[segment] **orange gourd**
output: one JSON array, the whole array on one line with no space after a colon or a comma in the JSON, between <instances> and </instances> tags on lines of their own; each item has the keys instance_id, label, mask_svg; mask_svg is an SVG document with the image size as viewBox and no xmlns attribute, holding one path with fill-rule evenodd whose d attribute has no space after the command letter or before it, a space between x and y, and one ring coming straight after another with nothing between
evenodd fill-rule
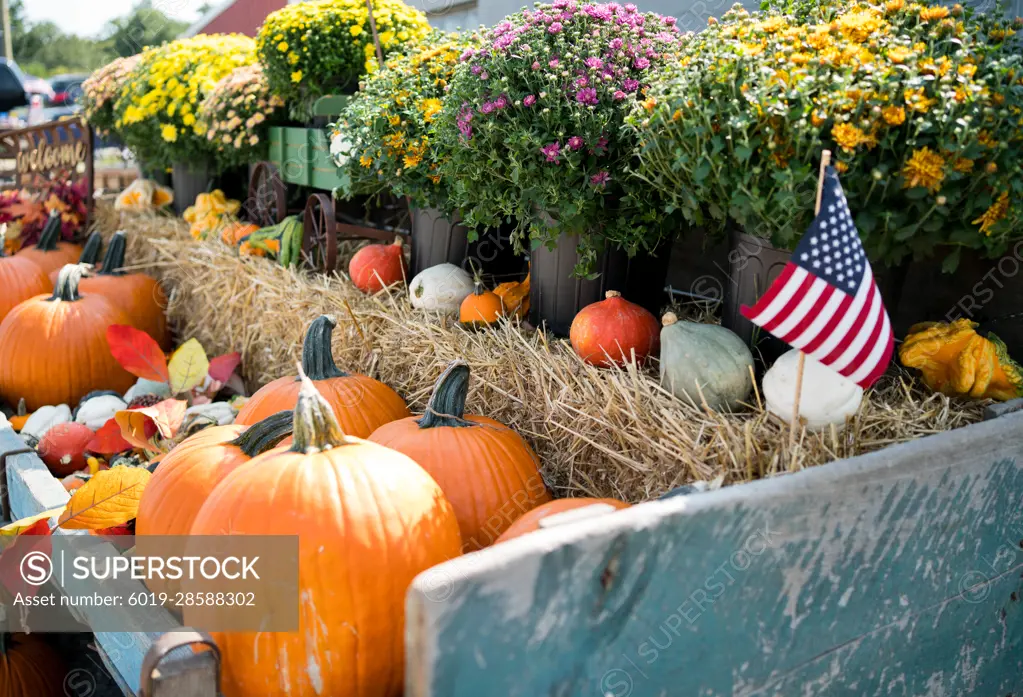
<instances>
[{"instance_id":1,"label":"orange gourd","mask_svg":"<svg viewBox=\"0 0 1023 697\"><path fill-rule=\"evenodd\" d=\"M642 364L648 356L656 352L659 347L660 324L653 314L641 307L626 300L616 291L607 291L605 300L593 303L583 308L573 320L570 330L570 342L577 354L587 363L600 367L608 367L615 364L624 365L631 362L633 353L638 364Z\"/></svg>"},{"instance_id":2,"label":"orange gourd","mask_svg":"<svg viewBox=\"0 0 1023 697\"><path fill-rule=\"evenodd\" d=\"M264 697L268 695L325 695L352 697L400 696L403 692L405 593L417 574L460 554L461 542L457 519L436 482L408 457L378 444L344 435L327 402L304 375L294 417L294 446L271 450L233 471L213 490L194 522L191 535L294 535L299 537L298 587L300 600L298 630L290 633L238 632L213 634L223 659L222 690L226 697ZM184 621L187 625L201 609L184 608Z\"/></svg>"},{"instance_id":3,"label":"orange gourd","mask_svg":"<svg viewBox=\"0 0 1023 697\"><path fill-rule=\"evenodd\" d=\"M236 246L246 237L261 228L259 226L251 223L244 223L240 221L236 221L224 226L221 232L221 240L226 244L232 246Z\"/></svg>"},{"instance_id":4,"label":"orange gourd","mask_svg":"<svg viewBox=\"0 0 1023 697\"><path fill-rule=\"evenodd\" d=\"M499 543L536 531L540 529L540 521L550 516L597 504L607 504L618 510L629 508L630 504L616 499L606 498L591 498L582 497L558 499L539 506L521 516L501 535L497 541Z\"/></svg>"},{"instance_id":5,"label":"orange gourd","mask_svg":"<svg viewBox=\"0 0 1023 697\"><path fill-rule=\"evenodd\" d=\"M104 296L113 304L121 308L129 318L131 326L146 332L166 350L170 347L171 336L168 329L166 316L167 298L160 284L150 276L140 273L127 273L123 270L126 242L124 231L119 231L112 236L103 262L103 268L95 275L83 279L80 286L83 293L94 293Z\"/></svg>"},{"instance_id":6,"label":"orange gourd","mask_svg":"<svg viewBox=\"0 0 1023 697\"><path fill-rule=\"evenodd\" d=\"M354 285L363 292L370 294L378 292L388 286L405 282L407 270L401 236L398 236L392 244L373 244L365 246L354 254L349 264L349 275Z\"/></svg>"},{"instance_id":7,"label":"orange gourd","mask_svg":"<svg viewBox=\"0 0 1023 697\"><path fill-rule=\"evenodd\" d=\"M64 689L65 668L59 655L46 641L41 634L4 633L0 632L0 697L59 697L65 694Z\"/></svg>"},{"instance_id":8,"label":"orange gourd","mask_svg":"<svg viewBox=\"0 0 1023 697\"><path fill-rule=\"evenodd\" d=\"M96 266L103 243L100 231L94 231L88 238L78 258L77 263L93 265L95 271L98 267ZM54 268L49 274L50 287L45 290L50 290L56 282L61 268Z\"/></svg>"},{"instance_id":9,"label":"orange gourd","mask_svg":"<svg viewBox=\"0 0 1023 697\"><path fill-rule=\"evenodd\" d=\"M52 210L45 224L36 245L32 247L24 248L17 253L18 257L32 261L48 276L51 271L58 270L67 264L75 263L80 255L82 250L79 245L60 241L62 223L60 214Z\"/></svg>"},{"instance_id":10,"label":"orange gourd","mask_svg":"<svg viewBox=\"0 0 1023 697\"><path fill-rule=\"evenodd\" d=\"M467 552L490 546L521 514L551 499L538 468L538 457L520 435L510 428L488 417L464 414L470 371L465 361L455 361L444 373L437 382L424 416L398 420L380 427L370 436L370 440L403 453L418 463L435 479L454 508Z\"/></svg>"},{"instance_id":11,"label":"orange gourd","mask_svg":"<svg viewBox=\"0 0 1023 697\"><path fill-rule=\"evenodd\" d=\"M137 380L113 358L106 340L106 328L113 324L129 324L127 315L99 294L79 294L79 282L84 267L70 264L64 267L52 295L41 295L25 301L13 309L0 324L0 396L12 403L23 397L28 408L34 410L46 405L76 404L91 391L100 389L124 392Z\"/></svg>"},{"instance_id":12,"label":"orange gourd","mask_svg":"<svg viewBox=\"0 0 1023 697\"><path fill-rule=\"evenodd\" d=\"M365 439L377 428L385 423L410 416L410 412L401 397L384 383L363 375L345 373L337 368L331 352L331 337L336 320L325 314L312 322L305 337L302 353L303 370L330 404L345 433ZM236 424L250 425L280 411L295 408L301 383L296 376L292 375L268 383L251 396L234 420Z\"/></svg>"},{"instance_id":13,"label":"orange gourd","mask_svg":"<svg viewBox=\"0 0 1023 697\"><path fill-rule=\"evenodd\" d=\"M18 304L36 295L47 292L52 286L43 270L34 262L27 258L20 255L14 256L6 256L4 250L4 235L6 228L6 224L0 227L0 322Z\"/></svg>"},{"instance_id":14,"label":"orange gourd","mask_svg":"<svg viewBox=\"0 0 1023 697\"><path fill-rule=\"evenodd\" d=\"M474 280L474 291L463 300L460 306L460 321L463 325L473 327L481 327L495 323L504 313L502 299L495 293L486 289L478 275Z\"/></svg>"},{"instance_id":15,"label":"orange gourd","mask_svg":"<svg viewBox=\"0 0 1023 697\"><path fill-rule=\"evenodd\" d=\"M502 301L505 314L522 318L526 317L530 306L530 277L528 274L522 282L505 282L495 287L494 292Z\"/></svg>"},{"instance_id":16,"label":"orange gourd","mask_svg":"<svg viewBox=\"0 0 1023 697\"><path fill-rule=\"evenodd\" d=\"M39 456L53 475L62 478L87 467L85 449L94 436L93 432L83 423L70 422L56 425L48 430L39 442L37 448Z\"/></svg>"}]
</instances>

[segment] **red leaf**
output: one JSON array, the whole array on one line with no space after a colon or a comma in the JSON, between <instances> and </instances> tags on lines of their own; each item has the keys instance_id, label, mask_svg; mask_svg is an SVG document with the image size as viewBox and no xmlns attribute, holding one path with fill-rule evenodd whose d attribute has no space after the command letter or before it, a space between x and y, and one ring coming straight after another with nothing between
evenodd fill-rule
<instances>
[{"instance_id":1,"label":"red leaf","mask_svg":"<svg viewBox=\"0 0 1023 697\"><path fill-rule=\"evenodd\" d=\"M114 417L120 427L122 437L135 446L148 450L159 450L151 440L158 433L164 439L172 439L181 426L188 404L185 400L167 399L152 406L143 408L118 411Z\"/></svg>"},{"instance_id":2,"label":"red leaf","mask_svg":"<svg viewBox=\"0 0 1023 697\"><path fill-rule=\"evenodd\" d=\"M124 325L109 325L106 334L111 353L124 369L138 377L161 382L169 382L169 373L166 358L156 341L143 331Z\"/></svg>"},{"instance_id":3,"label":"red leaf","mask_svg":"<svg viewBox=\"0 0 1023 697\"><path fill-rule=\"evenodd\" d=\"M241 361L241 355L238 351L213 358L209 363L209 367L207 372L210 378L221 383L226 383L239 365Z\"/></svg>"},{"instance_id":4,"label":"red leaf","mask_svg":"<svg viewBox=\"0 0 1023 697\"><path fill-rule=\"evenodd\" d=\"M123 438L120 427L115 418L110 418L95 434L93 438L86 446L86 451L102 455L114 455L132 449L132 444ZM154 424L152 433L155 434L156 428Z\"/></svg>"},{"instance_id":5,"label":"red leaf","mask_svg":"<svg viewBox=\"0 0 1023 697\"><path fill-rule=\"evenodd\" d=\"M27 582L22 571L22 563L26 556L40 552L48 557L52 556L52 545L50 537L49 519L42 519L24 530L9 544L5 544L0 553L0 586L4 587L12 595L20 594L34 598L40 588ZM32 572L36 568L46 570L45 562L40 566L37 561L28 571Z\"/></svg>"}]
</instances>

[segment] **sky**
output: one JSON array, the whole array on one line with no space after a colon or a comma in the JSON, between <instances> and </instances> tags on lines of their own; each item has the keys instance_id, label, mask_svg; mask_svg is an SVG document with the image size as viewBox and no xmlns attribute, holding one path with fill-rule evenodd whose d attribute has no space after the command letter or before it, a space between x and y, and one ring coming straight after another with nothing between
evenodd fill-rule
<instances>
[{"instance_id":1,"label":"sky","mask_svg":"<svg viewBox=\"0 0 1023 697\"><path fill-rule=\"evenodd\" d=\"M128 14L138 0L24 0L25 15L29 22L54 21L64 32L76 34L86 37L94 37L100 33L109 20ZM198 17L197 10L205 0L152 0L151 6L176 19L191 23ZM214 0L211 4L219 4Z\"/></svg>"}]
</instances>

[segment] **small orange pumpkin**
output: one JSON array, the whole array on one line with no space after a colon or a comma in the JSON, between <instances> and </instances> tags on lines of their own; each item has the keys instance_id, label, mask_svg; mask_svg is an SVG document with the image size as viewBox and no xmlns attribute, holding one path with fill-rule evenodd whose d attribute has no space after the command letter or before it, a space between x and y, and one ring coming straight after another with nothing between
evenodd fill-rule
<instances>
[{"instance_id":1,"label":"small orange pumpkin","mask_svg":"<svg viewBox=\"0 0 1023 697\"><path fill-rule=\"evenodd\" d=\"M128 315L131 325L147 333L165 349L169 348L171 339L166 316L167 298L159 282L147 275L140 273L126 273L123 269L126 246L126 239L123 231L118 231L110 239L102 270L95 275L82 279L80 286L82 292L101 295L120 308Z\"/></svg>"},{"instance_id":2,"label":"small orange pumpkin","mask_svg":"<svg viewBox=\"0 0 1023 697\"><path fill-rule=\"evenodd\" d=\"M630 507L626 502L610 498L592 498L581 497L559 499L543 504L519 517L511 526L507 528L497 541L499 543L536 531L540 529L540 521L550 516L597 504L607 504L618 510Z\"/></svg>"},{"instance_id":3,"label":"small orange pumpkin","mask_svg":"<svg viewBox=\"0 0 1023 697\"><path fill-rule=\"evenodd\" d=\"M246 223L239 221L235 221L223 227L221 231L221 240L226 244L232 246L237 246L243 238L260 229L259 226L251 223Z\"/></svg>"},{"instance_id":4,"label":"small orange pumpkin","mask_svg":"<svg viewBox=\"0 0 1023 697\"><path fill-rule=\"evenodd\" d=\"M103 244L101 232L95 230L88 238L78 258L78 264L88 264L93 265L94 270L99 269L96 265ZM49 272L50 288L56 283L60 269L56 268Z\"/></svg>"},{"instance_id":5,"label":"small orange pumpkin","mask_svg":"<svg viewBox=\"0 0 1023 697\"><path fill-rule=\"evenodd\" d=\"M616 291L607 291L605 300L592 303L581 310L573 320L570 330L570 341L577 354L587 363L600 367L629 364L634 353L637 364L642 364L648 356L656 352L659 347L660 325L656 317L647 310L626 300Z\"/></svg>"},{"instance_id":6,"label":"small orange pumpkin","mask_svg":"<svg viewBox=\"0 0 1023 697\"><path fill-rule=\"evenodd\" d=\"M6 223L0 229L0 322L18 304L34 296L47 292L52 286L43 270L34 262L28 258L20 255L10 257L5 255L4 248L4 233L6 229Z\"/></svg>"},{"instance_id":7,"label":"small orange pumpkin","mask_svg":"<svg viewBox=\"0 0 1023 697\"><path fill-rule=\"evenodd\" d=\"M338 420L346 433L361 438L367 437L377 428L385 423L410 416L409 410L399 395L385 384L367 376L346 373L338 369L332 356L331 339L336 320L332 316L323 315L312 322L306 334L302 351L302 368L331 405ZM236 424L251 425L279 411L295 408L301 384L297 377L293 375L275 380L262 387L249 398L235 419Z\"/></svg>"},{"instance_id":8,"label":"small orange pumpkin","mask_svg":"<svg viewBox=\"0 0 1023 697\"><path fill-rule=\"evenodd\" d=\"M57 404L76 404L91 391L100 389L124 392L137 380L112 357L106 338L107 327L112 324L130 324L127 315L99 294L79 294L79 282L84 267L69 263L62 271L52 295L40 295L19 304L0 323L0 395L10 403L24 397L28 409Z\"/></svg>"},{"instance_id":9,"label":"small orange pumpkin","mask_svg":"<svg viewBox=\"0 0 1023 697\"><path fill-rule=\"evenodd\" d=\"M505 314L516 317L523 318L528 314L530 303L530 277L528 274L522 282L505 282L495 287L494 292L502 301Z\"/></svg>"},{"instance_id":10,"label":"small orange pumpkin","mask_svg":"<svg viewBox=\"0 0 1023 697\"><path fill-rule=\"evenodd\" d=\"M523 513L550 499L538 466L538 457L521 436L509 427L489 417L464 414L470 371L465 361L456 361L439 377L424 415L391 422L380 427L370 436L370 440L405 454L421 465L438 483L455 510L466 551L473 551L488 546Z\"/></svg>"},{"instance_id":11,"label":"small orange pumpkin","mask_svg":"<svg viewBox=\"0 0 1023 697\"><path fill-rule=\"evenodd\" d=\"M487 326L496 322L504 313L502 299L492 291L486 289L478 275L474 280L474 291L463 300L460 306L460 321L464 326L477 327Z\"/></svg>"},{"instance_id":12,"label":"small orange pumpkin","mask_svg":"<svg viewBox=\"0 0 1023 697\"><path fill-rule=\"evenodd\" d=\"M51 211L35 246L21 249L16 255L34 262L48 276L51 271L60 269L66 264L71 264L76 262L80 255L82 250L79 245L60 241L62 222L60 214L56 211Z\"/></svg>"},{"instance_id":13,"label":"small orange pumpkin","mask_svg":"<svg viewBox=\"0 0 1023 697\"><path fill-rule=\"evenodd\" d=\"M391 285L405 282L407 274L402 238L398 236L392 244L373 244L365 246L354 254L349 264L349 275L354 285L363 292L369 294L375 293Z\"/></svg>"},{"instance_id":14,"label":"small orange pumpkin","mask_svg":"<svg viewBox=\"0 0 1023 697\"><path fill-rule=\"evenodd\" d=\"M283 633L249 631L213 634L223 660L222 690L226 697L263 697L270 694L370 697L402 694L404 673L405 594L413 579L420 573L460 554L461 542L456 516L436 482L407 456L371 442L345 435L313 382L303 377L294 417L294 445L289 449L277 448L255 458L231 473L214 489L196 517L190 535L293 535L298 537L298 590L301 601L298 631ZM184 623L191 623L193 609L184 607Z\"/></svg>"},{"instance_id":15,"label":"small orange pumpkin","mask_svg":"<svg viewBox=\"0 0 1023 697\"><path fill-rule=\"evenodd\" d=\"M65 694L63 681L65 676L65 668L59 655L46 641L40 633L29 634L0 632L0 697L56 697Z\"/></svg>"}]
</instances>

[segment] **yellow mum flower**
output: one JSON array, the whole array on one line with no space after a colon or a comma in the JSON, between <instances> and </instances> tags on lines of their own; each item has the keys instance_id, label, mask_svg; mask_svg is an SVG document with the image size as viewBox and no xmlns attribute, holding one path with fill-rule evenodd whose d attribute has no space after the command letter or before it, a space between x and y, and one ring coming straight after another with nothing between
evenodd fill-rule
<instances>
[{"instance_id":1,"label":"yellow mum flower","mask_svg":"<svg viewBox=\"0 0 1023 697\"><path fill-rule=\"evenodd\" d=\"M920 19L923 21L931 21L948 17L950 13L950 8L943 6L935 6L931 7L925 7L920 10Z\"/></svg>"},{"instance_id":2,"label":"yellow mum flower","mask_svg":"<svg viewBox=\"0 0 1023 697\"><path fill-rule=\"evenodd\" d=\"M903 124L906 116L904 108L900 106L890 106L882 109L882 116L886 124L896 126Z\"/></svg>"},{"instance_id":3,"label":"yellow mum flower","mask_svg":"<svg viewBox=\"0 0 1023 697\"><path fill-rule=\"evenodd\" d=\"M277 50L281 53L285 53L289 50L289 45L286 41L282 41L277 44Z\"/></svg>"},{"instance_id":4,"label":"yellow mum flower","mask_svg":"<svg viewBox=\"0 0 1023 697\"><path fill-rule=\"evenodd\" d=\"M165 142L175 142L177 139L178 132L176 127L171 124L164 124L161 129L161 136Z\"/></svg>"},{"instance_id":5,"label":"yellow mum flower","mask_svg":"<svg viewBox=\"0 0 1023 697\"><path fill-rule=\"evenodd\" d=\"M293 53L288 54L287 58L289 65L294 65L298 63L300 57L297 53L291 52Z\"/></svg>"},{"instance_id":6,"label":"yellow mum flower","mask_svg":"<svg viewBox=\"0 0 1023 697\"><path fill-rule=\"evenodd\" d=\"M1009 199L1007 191L1003 191L992 205L978 218L971 222L980 225L980 231L987 235L991 235L991 228L999 221L1005 217L1009 207Z\"/></svg>"},{"instance_id":7,"label":"yellow mum flower","mask_svg":"<svg viewBox=\"0 0 1023 697\"><path fill-rule=\"evenodd\" d=\"M300 70L291 73L290 78L293 83L297 83L301 82L304 73Z\"/></svg>"},{"instance_id":8,"label":"yellow mum flower","mask_svg":"<svg viewBox=\"0 0 1023 697\"><path fill-rule=\"evenodd\" d=\"M354 25L348 29L351 36L355 37L360 35L363 33L363 29L361 25Z\"/></svg>"},{"instance_id":9,"label":"yellow mum flower","mask_svg":"<svg viewBox=\"0 0 1023 697\"><path fill-rule=\"evenodd\" d=\"M832 127L831 134L838 145L844 150L851 153L855 151L856 147L866 142L868 138L864 132L857 127L847 123L839 123Z\"/></svg>"},{"instance_id":10,"label":"yellow mum flower","mask_svg":"<svg viewBox=\"0 0 1023 697\"><path fill-rule=\"evenodd\" d=\"M928 112L932 106L936 103L936 99L926 97L924 88L918 88L914 89L908 89L904 90L904 98L911 110L922 113Z\"/></svg>"},{"instance_id":11,"label":"yellow mum flower","mask_svg":"<svg viewBox=\"0 0 1023 697\"><path fill-rule=\"evenodd\" d=\"M191 126L196 122L196 118L193 114L189 113L190 114L186 114L182 117L182 121L185 126Z\"/></svg>"},{"instance_id":12,"label":"yellow mum flower","mask_svg":"<svg viewBox=\"0 0 1023 697\"><path fill-rule=\"evenodd\" d=\"M368 168L372 166L373 160L372 158L366 155L362 155L359 159L360 165L364 168Z\"/></svg>"},{"instance_id":13,"label":"yellow mum flower","mask_svg":"<svg viewBox=\"0 0 1023 697\"><path fill-rule=\"evenodd\" d=\"M912 55L910 50L900 46L897 46L889 49L887 56L890 61L897 64L902 64Z\"/></svg>"},{"instance_id":14,"label":"yellow mum flower","mask_svg":"<svg viewBox=\"0 0 1023 697\"><path fill-rule=\"evenodd\" d=\"M428 123L433 121L434 116L443 109L441 99L431 98L427 99L421 100L419 104L419 108L423 114L424 118Z\"/></svg>"},{"instance_id":15,"label":"yellow mum flower","mask_svg":"<svg viewBox=\"0 0 1023 697\"><path fill-rule=\"evenodd\" d=\"M907 188L924 187L933 193L939 190L945 176L944 172L945 160L937 153L925 147L915 151L904 167L902 173L905 180L903 187Z\"/></svg>"},{"instance_id":16,"label":"yellow mum flower","mask_svg":"<svg viewBox=\"0 0 1023 697\"><path fill-rule=\"evenodd\" d=\"M953 170L959 173L967 173L971 172L974 166L974 160L963 158L958 158L952 163Z\"/></svg>"}]
</instances>

